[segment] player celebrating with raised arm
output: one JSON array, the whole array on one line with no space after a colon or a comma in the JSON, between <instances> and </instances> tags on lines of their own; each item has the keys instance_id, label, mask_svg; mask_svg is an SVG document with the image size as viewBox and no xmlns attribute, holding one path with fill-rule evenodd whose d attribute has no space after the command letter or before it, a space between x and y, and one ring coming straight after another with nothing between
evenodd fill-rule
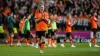
<instances>
[{"instance_id":1,"label":"player celebrating with raised arm","mask_svg":"<svg viewBox=\"0 0 100 56\"><path fill-rule=\"evenodd\" d=\"M44 5L42 5L36 10L39 10L35 13L35 17L36 27L36 36L38 37L40 49L40 53L42 54L44 50L45 44L45 37L47 28L48 20L47 15L48 17L48 13L45 13L44 10Z\"/></svg>"},{"instance_id":2,"label":"player celebrating with raised arm","mask_svg":"<svg viewBox=\"0 0 100 56\"><path fill-rule=\"evenodd\" d=\"M100 47L100 46L99 46L96 44L97 34L97 21L98 23L97 17L96 19L97 14L98 13L94 12L92 17L91 18L91 25L93 33L93 38L90 40L89 45L91 47L92 47L91 42L94 42L94 47L99 47Z\"/></svg>"}]
</instances>

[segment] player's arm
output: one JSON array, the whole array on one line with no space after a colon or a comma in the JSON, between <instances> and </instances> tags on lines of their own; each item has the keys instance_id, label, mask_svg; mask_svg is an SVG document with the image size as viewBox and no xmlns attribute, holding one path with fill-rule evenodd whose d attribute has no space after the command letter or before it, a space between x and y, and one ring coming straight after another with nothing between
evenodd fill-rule
<instances>
[{"instance_id":1,"label":"player's arm","mask_svg":"<svg viewBox=\"0 0 100 56\"><path fill-rule=\"evenodd\" d=\"M71 23L71 26L75 25L77 21L78 20L73 20L75 21Z\"/></svg>"},{"instance_id":2,"label":"player's arm","mask_svg":"<svg viewBox=\"0 0 100 56\"><path fill-rule=\"evenodd\" d=\"M46 23L48 23L48 19L47 20L46 18L42 20Z\"/></svg>"},{"instance_id":3,"label":"player's arm","mask_svg":"<svg viewBox=\"0 0 100 56\"><path fill-rule=\"evenodd\" d=\"M70 25L73 26L75 24L73 23Z\"/></svg>"},{"instance_id":4,"label":"player's arm","mask_svg":"<svg viewBox=\"0 0 100 56\"><path fill-rule=\"evenodd\" d=\"M75 23L67 22L68 27L69 26L73 26L74 24Z\"/></svg>"},{"instance_id":5,"label":"player's arm","mask_svg":"<svg viewBox=\"0 0 100 56\"><path fill-rule=\"evenodd\" d=\"M41 21L42 19L42 17L39 18L37 14L35 16L35 22L37 23Z\"/></svg>"},{"instance_id":6,"label":"player's arm","mask_svg":"<svg viewBox=\"0 0 100 56\"><path fill-rule=\"evenodd\" d=\"M96 18L94 18L95 22L96 22L100 21Z\"/></svg>"},{"instance_id":7,"label":"player's arm","mask_svg":"<svg viewBox=\"0 0 100 56\"><path fill-rule=\"evenodd\" d=\"M69 26L73 26L70 21L69 23L68 21L67 25Z\"/></svg>"},{"instance_id":8,"label":"player's arm","mask_svg":"<svg viewBox=\"0 0 100 56\"><path fill-rule=\"evenodd\" d=\"M49 15L47 15L44 13L42 13L42 17L44 17L43 20L45 23L49 23L48 22Z\"/></svg>"},{"instance_id":9,"label":"player's arm","mask_svg":"<svg viewBox=\"0 0 100 56\"><path fill-rule=\"evenodd\" d=\"M38 18L38 20L36 17L35 22L38 23L43 19Z\"/></svg>"}]
</instances>

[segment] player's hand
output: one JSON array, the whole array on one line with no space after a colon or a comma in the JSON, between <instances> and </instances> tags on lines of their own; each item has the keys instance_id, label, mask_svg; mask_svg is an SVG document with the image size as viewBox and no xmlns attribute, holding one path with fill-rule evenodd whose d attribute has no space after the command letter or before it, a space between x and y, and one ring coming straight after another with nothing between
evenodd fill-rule
<instances>
[{"instance_id":1,"label":"player's hand","mask_svg":"<svg viewBox=\"0 0 100 56\"><path fill-rule=\"evenodd\" d=\"M27 16L24 16L24 20L26 17Z\"/></svg>"},{"instance_id":2,"label":"player's hand","mask_svg":"<svg viewBox=\"0 0 100 56\"><path fill-rule=\"evenodd\" d=\"M51 30L54 32L54 29Z\"/></svg>"}]
</instances>

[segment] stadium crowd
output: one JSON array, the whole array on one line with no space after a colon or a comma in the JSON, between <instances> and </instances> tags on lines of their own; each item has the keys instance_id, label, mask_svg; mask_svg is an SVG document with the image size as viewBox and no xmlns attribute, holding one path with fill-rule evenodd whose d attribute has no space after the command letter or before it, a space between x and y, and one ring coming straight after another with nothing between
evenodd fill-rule
<instances>
[{"instance_id":1,"label":"stadium crowd","mask_svg":"<svg viewBox=\"0 0 100 56\"><path fill-rule=\"evenodd\" d=\"M16 26L18 29L18 22L20 21L21 17L30 13L34 14L32 16L31 23L34 27L35 29L34 17L36 10L38 6L38 5L43 4L46 10L48 10L49 13L57 14L57 19L59 22L58 21L57 26L59 29L63 29L65 27L65 23L66 17L68 14L72 14L74 16L72 17L77 17L78 20L75 26L75 29L80 28L81 30L85 30L83 29L88 28L90 31L90 24L89 19L94 11L96 11L98 14L98 20L100 17L100 1L98 0L4 0L6 1L0 0L0 2L2 2L0 5L0 14L2 14L2 12L5 8L9 7L7 8L10 8L12 13L14 13L16 21L17 21ZM100 27L100 23L98 23L99 28ZM1 15L0 17L2 17Z\"/></svg>"}]
</instances>

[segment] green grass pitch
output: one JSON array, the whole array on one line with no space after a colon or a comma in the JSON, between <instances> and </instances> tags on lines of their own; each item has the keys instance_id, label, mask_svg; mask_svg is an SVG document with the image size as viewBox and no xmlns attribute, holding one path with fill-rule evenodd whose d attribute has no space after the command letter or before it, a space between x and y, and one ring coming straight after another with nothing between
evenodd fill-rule
<instances>
[{"instance_id":1,"label":"green grass pitch","mask_svg":"<svg viewBox=\"0 0 100 56\"><path fill-rule=\"evenodd\" d=\"M78 47L74 48L71 48L69 43L66 43L66 47L62 48L61 46L60 48L60 44L56 44L58 45L57 48L51 48L53 47L49 48L51 47L46 47L44 53L42 54L39 53L39 48L37 49L34 47L29 47L24 44L21 44L24 46L20 47L15 46L13 47L9 47L11 46L6 47L4 44L0 44L0 56L100 56L100 48L90 47L89 48L88 43L76 43L74 44ZM97 44L100 45L100 43Z\"/></svg>"}]
</instances>

